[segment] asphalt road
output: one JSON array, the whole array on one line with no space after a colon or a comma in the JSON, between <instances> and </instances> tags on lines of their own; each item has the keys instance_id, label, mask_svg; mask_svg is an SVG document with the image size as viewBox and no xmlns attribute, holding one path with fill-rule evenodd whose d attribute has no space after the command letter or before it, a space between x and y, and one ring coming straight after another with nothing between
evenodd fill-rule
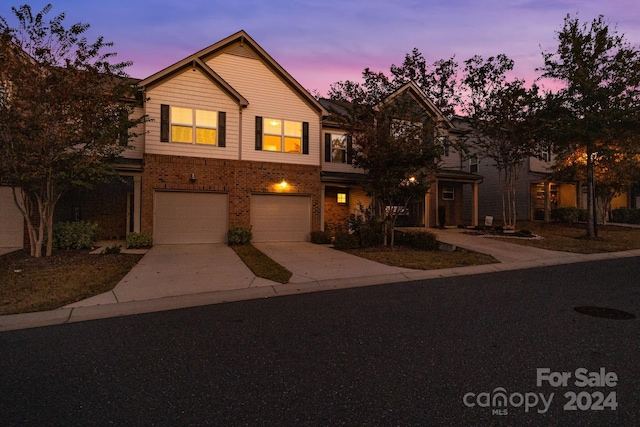
<instances>
[{"instance_id":1,"label":"asphalt road","mask_svg":"<svg viewBox=\"0 0 640 427\"><path fill-rule=\"evenodd\" d=\"M482 425L634 426L640 424L640 258L617 260L283 297L0 333L0 425L89 425L329 425ZM630 320L603 319L575 312L577 305L615 308L638 316Z\"/></svg>"}]
</instances>

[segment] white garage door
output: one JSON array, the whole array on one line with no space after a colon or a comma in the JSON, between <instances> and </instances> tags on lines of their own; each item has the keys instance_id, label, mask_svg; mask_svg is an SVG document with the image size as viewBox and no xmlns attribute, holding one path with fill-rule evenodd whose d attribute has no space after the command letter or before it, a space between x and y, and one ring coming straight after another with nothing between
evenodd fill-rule
<instances>
[{"instance_id":1,"label":"white garage door","mask_svg":"<svg viewBox=\"0 0 640 427\"><path fill-rule=\"evenodd\" d=\"M23 248L24 222L22 215L16 206L13 197L11 187L0 187L0 247Z\"/></svg>"},{"instance_id":2,"label":"white garage door","mask_svg":"<svg viewBox=\"0 0 640 427\"><path fill-rule=\"evenodd\" d=\"M263 195L251 195L251 221L254 241L258 242L281 241L308 241L311 228L311 198L306 196Z\"/></svg>"},{"instance_id":3,"label":"white garage door","mask_svg":"<svg viewBox=\"0 0 640 427\"><path fill-rule=\"evenodd\" d=\"M224 194L196 192L176 192L156 191L154 195L154 244L188 244L211 243L225 243L228 229L228 196Z\"/></svg>"}]
</instances>

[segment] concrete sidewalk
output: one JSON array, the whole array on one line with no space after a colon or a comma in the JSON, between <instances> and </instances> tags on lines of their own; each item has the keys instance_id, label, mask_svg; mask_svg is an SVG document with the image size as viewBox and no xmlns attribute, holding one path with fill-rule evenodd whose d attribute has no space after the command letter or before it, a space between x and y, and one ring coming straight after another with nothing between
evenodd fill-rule
<instances>
[{"instance_id":1,"label":"concrete sidewalk","mask_svg":"<svg viewBox=\"0 0 640 427\"><path fill-rule=\"evenodd\" d=\"M228 302L330 290L466 275L478 274L615 258L640 256L640 250L586 255L551 251L465 234L457 230L436 230L439 240L459 247L494 256L501 263L434 270L417 270L388 266L347 254L327 246L301 242L281 243L254 243L256 247L294 273L288 284L281 284L256 277L237 256L231 248L225 245L155 245L112 291L52 311L0 316L0 331L52 325Z\"/></svg>"}]
</instances>

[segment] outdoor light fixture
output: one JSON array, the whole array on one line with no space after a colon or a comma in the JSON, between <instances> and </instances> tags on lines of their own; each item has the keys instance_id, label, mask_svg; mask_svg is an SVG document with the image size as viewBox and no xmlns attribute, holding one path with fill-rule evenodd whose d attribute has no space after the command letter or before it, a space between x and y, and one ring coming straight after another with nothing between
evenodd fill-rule
<instances>
[{"instance_id":1,"label":"outdoor light fixture","mask_svg":"<svg viewBox=\"0 0 640 427\"><path fill-rule=\"evenodd\" d=\"M195 182L196 180L196 178L195 173L191 173L189 180L192 182Z\"/></svg>"},{"instance_id":2,"label":"outdoor light fixture","mask_svg":"<svg viewBox=\"0 0 640 427\"><path fill-rule=\"evenodd\" d=\"M416 182L416 178L412 176L412 177L409 178L409 180L411 183L415 183Z\"/></svg>"},{"instance_id":3,"label":"outdoor light fixture","mask_svg":"<svg viewBox=\"0 0 640 427\"><path fill-rule=\"evenodd\" d=\"M284 178L280 183L279 186L283 189L287 188L288 184Z\"/></svg>"}]
</instances>

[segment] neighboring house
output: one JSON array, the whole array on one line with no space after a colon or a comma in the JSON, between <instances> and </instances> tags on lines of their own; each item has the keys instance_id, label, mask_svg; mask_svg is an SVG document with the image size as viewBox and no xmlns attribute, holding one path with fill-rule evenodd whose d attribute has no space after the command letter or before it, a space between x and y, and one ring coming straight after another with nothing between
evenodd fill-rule
<instances>
[{"instance_id":1,"label":"neighboring house","mask_svg":"<svg viewBox=\"0 0 640 427\"><path fill-rule=\"evenodd\" d=\"M325 212L324 222L326 230L334 233L344 229L347 217L351 214L360 212L359 205L367 207L372 204L363 187L363 182L366 178L365 171L354 167L352 163L352 147L348 132L340 127L340 121L337 116L346 114L348 103L326 99L319 100L332 115L323 122L324 143L323 148L322 177ZM398 219L397 226L426 228L444 226L454 226L464 223L465 211L463 194L469 193L471 202L466 210L472 224L477 226L478 216L478 185L483 176L462 170L462 158L460 153L448 144L444 148L444 153L436 173L435 180L423 199L411 202L406 210ZM456 131L451 123L414 83L408 83L390 96L390 98L403 94L409 94L425 112L436 120L444 128L440 130L445 134ZM438 210L444 210L445 223L441 225Z\"/></svg>"}]
</instances>

